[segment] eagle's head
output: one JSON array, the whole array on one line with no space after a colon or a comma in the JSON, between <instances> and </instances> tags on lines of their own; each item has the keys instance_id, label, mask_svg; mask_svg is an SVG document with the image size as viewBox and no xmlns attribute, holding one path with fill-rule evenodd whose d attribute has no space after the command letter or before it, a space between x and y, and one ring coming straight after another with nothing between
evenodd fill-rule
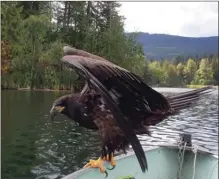
<instances>
[{"instance_id":1,"label":"eagle's head","mask_svg":"<svg viewBox=\"0 0 219 179\"><path fill-rule=\"evenodd\" d=\"M52 107L50 111L50 116L52 120L59 114L61 114L66 115L66 116L71 118L71 114L70 116L69 111L70 106L72 108L72 104L74 103L75 99L73 95L71 94L69 95L65 95L60 97L54 101ZM74 111L74 109L72 109L70 110Z\"/></svg>"}]
</instances>

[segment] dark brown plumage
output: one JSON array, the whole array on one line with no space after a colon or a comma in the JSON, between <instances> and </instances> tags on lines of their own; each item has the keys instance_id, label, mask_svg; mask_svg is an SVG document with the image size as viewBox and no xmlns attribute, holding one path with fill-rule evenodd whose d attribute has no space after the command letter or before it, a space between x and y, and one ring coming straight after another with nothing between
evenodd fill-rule
<instances>
[{"instance_id":1,"label":"dark brown plumage","mask_svg":"<svg viewBox=\"0 0 219 179\"><path fill-rule=\"evenodd\" d=\"M150 135L148 128L151 125L155 125L164 120L167 116L175 114L181 110L188 107L200 97L202 93L210 88L210 87L170 96L166 97L151 88L142 81L142 79L133 73L110 62L100 57L87 52L68 47L64 47L65 56L62 58L62 62L71 68L75 69L79 74L85 78L86 83L84 88L80 94L72 94L61 97L54 102L51 112L53 117L55 110L65 115L79 123L83 127L99 131L102 139L102 157L110 156L117 150L122 150L125 152L126 147L131 144L143 172L147 169L147 162L144 152L136 134L146 134Z\"/></svg>"}]
</instances>

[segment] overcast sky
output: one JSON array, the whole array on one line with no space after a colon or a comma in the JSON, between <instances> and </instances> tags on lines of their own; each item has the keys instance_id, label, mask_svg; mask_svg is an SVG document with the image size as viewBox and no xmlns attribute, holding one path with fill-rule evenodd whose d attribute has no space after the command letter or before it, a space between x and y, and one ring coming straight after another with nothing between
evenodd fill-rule
<instances>
[{"instance_id":1,"label":"overcast sky","mask_svg":"<svg viewBox=\"0 0 219 179\"><path fill-rule=\"evenodd\" d=\"M125 31L128 32L138 31L152 33L160 33L192 37L218 36L218 2L121 2L122 5L119 10L120 14L126 17L125 24Z\"/></svg>"}]
</instances>

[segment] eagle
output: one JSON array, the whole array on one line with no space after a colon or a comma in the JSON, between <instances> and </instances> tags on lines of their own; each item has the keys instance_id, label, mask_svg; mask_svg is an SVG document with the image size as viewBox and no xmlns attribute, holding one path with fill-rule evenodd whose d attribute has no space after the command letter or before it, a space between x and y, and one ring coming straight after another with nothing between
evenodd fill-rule
<instances>
[{"instance_id":1,"label":"eagle","mask_svg":"<svg viewBox=\"0 0 219 179\"><path fill-rule=\"evenodd\" d=\"M99 132L101 137L101 156L96 160L91 160L83 167L99 168L101 173L105 173L106 178L109 175L103 166L103 161L111 162L112 168L110 170L116 167L116 163L114 157L115 151L122 151L126 153L127 146L131 145L134 151L143 173L148 170L148 166L145 153L137 137L137 135L145 134L151 136L149 126L158 124L169 116L177 114L181 110L186 108L199 99L199 97L207 90L211 87L207 87L169 96L165 96L150 87L138 76L132 72L125 69L101 57L82 50L67 46L63 46L64 56L61 61L65 66L76 71L80 77L84 78L85 83L84 87L80 93L68 94L60 97L53 102L50 112L51 119L53 120L57 114L62 114L75 121L81 126L85 128L94 130Z\"/></svg>"}]
</instances>

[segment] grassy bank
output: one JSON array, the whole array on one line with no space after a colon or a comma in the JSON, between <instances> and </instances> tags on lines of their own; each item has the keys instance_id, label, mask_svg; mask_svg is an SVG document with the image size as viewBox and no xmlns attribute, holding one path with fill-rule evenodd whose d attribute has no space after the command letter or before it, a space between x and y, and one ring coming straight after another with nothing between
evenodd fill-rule
<instances>
[{"instance_id":1,"label":"grassy bank","mask_svg":"<svg viewBox=\"0 0 219 179\"><path fill-rule=\"evenodd\" d=\"M196 88L194 89L202 88L210 85L186 85L187 88ZM218 86L213 86L216 88L218 88Z\"/></svg>"},{"instance_id":2,"label":"grassy bank","mask_svg":"<svg viewBox=\"0 0 219 179\"><path fill-rule=\"evenodd\" d=\"M0 90L5 91L13 90L22 91L64 91L62 92L67 91L73 91L69 89L61 89L63 90L55 89L45 89L47 88L43 89L38 89L24 88L3 88Z\"/></svg>"},{"instance_id":3,"label":"grassy bank","mask_svg":"<svg viewBox=\"0 0 219 179\"><path fill-rule=\"evenodd\" d=\"M37 89L23 88L19 88L16 90L25 91L72 91L69 89L61 89L63 90L55 89Z\"/></svg>"},{"instance_id":4,"label":"grassy bank","mask_svg":"<svg viewBox=\"0 0 219 179\"><path fill-rule=\"evenodd\" d=\"M71 91L73 92L73 90L69 89L61 89L63 90L57 89L46 89L48 88L42 89L38 89L22 88L5 88L1 90L11 90L26 91L61 91L65 92L66 90L66 92ZM209 85L187 85L184 87L188 88L192 88L195 89L202 88L207 86ZM163 86L156 87L158 86L150 86L153 88L167 88ZM169 88L179 88L177 87L171 86L173 87L166 87ZM214 86L214 87L218 89L218 86ZM183 86L182 88L184 88Z\"/></svg>"}]
</instances>

